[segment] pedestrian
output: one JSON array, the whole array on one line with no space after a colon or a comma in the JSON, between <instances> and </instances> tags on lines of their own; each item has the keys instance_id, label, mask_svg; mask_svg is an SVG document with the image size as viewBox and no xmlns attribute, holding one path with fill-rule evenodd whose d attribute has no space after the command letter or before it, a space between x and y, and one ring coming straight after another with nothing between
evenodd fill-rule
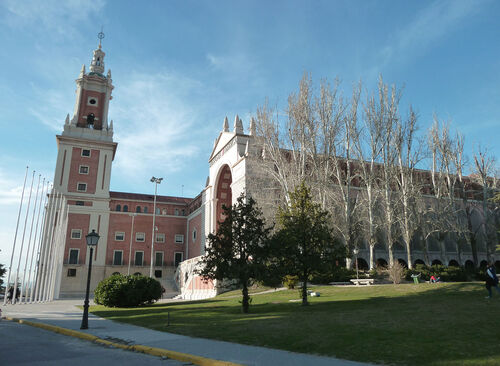
<instances>
[{"instance_id":1,"label":"pedestrian","mask_svg":"<svg viewBox=\"0 0 500 366\"><path fill-rule=\"evenodd\" d=\"M435 277L433 274L430 278L430 282L433 283L441 282L440 281L440 277Z\"/></svg>"},{"instance_id":2,"label":"pedestrian","mask_svg":"<svg viewBox=\"0 0 500 366\"><path fill-rule=\"evenodd\" d=\"M498 286L499 280L496 274L496 270L493 262L490 262L489 265L486 270L486 283L485 285L489 295L486 298L488 299L492 297L492 294L491 287L494 287L500 295L500 289Z\"/></svg>"},{"instance_id":3,"label":"pedestrian","mask_svg":"<svg viewBox=\"0 0 500 366\"><path fill-rule=\"evenodd\" d=\"M13 292L14 290L13 286L9 286L7 292L7 300L6 304L11 303L12 303L13 296Z\"/></svg>"}]
</instances>

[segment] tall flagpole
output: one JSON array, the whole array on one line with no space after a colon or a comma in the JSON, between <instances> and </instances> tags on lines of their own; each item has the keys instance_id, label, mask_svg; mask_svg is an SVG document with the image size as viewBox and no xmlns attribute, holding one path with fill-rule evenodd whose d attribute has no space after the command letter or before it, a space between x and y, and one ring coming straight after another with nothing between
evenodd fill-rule
<instances>
[{"instance_id":1,"label":"tall flagpole","mask_svg":"<svg viewBox=\"0 0 500 366\"><path fill-rule=\"evenodd\" d=\"M27 175L29 168L27 165L24 181L21 199L19 209L14 239L10 262L8 271L7 282L5 287L4 300L3 305L6 305L8 288L10 285L10 279L13 260L15 249L18 230L23 201L25 188L26 185Z\"/></svg>"},{"instance_id":2,"label":"tall flagpole","mask_svg":"<svg viewBox=\"0 0 500 366\"><path fill-rule=\"evenodd\" d=\"M54 276L53 287L51 297L52 301L55 298L59 298L62 273L64 257L65 242L67 230L68 223L69 207L66 198L63 193L63 196L61 210L61 218L59 235L59 239L57 248L57 252L55 257L54 272Z\"/></svg>"},{"instance_id":3,"label":"tall flagpole","mask_svg":"<svg viewBox=\"0 0 500 366\"><path fill-rule=\"evenodd\" d=\"M43 178L42 186L42 190L40 196L40 203L38 209L37 221L35 228L35 236L33 242L33 248L30 263L29 274L28 279L28 283L30 283L30 291L29 302L33 301L32 300L34 286L36 285L36 281L35 272L33 268L33 262L35 255L38 251L37 238L38 238L40 218L41 216L41 209L43 202L44 193L45 187L45 178ZM30 280L33 272L33 282Z\"/></svg>"},{"instance_id":4,"label":"tall flagpole","mask_svg":"<svg viewBox=\"0 0 500 366\"><path fill-rule=\"evenodd\" d=\"M24 223L23 234L22 238L17 269L14 283L14 287L12 303L14 304L16 303L17 289L19 273L20 268L21 264L24 244L24 240L26 231L27 221L28 219L32 193L35 173L35 171L33 171L29 197L27 206L25 219Z\"/></svg>"},{"instance_id":5,"label":"tall flagpole","mask_svg":"<svg viewBox=\"0 0 500 366\"><path fill-rule=\"evenodd\" d=\"M40 285L37 290L38 294L37 301L43 301L43 299L45 288L45 281L47 269L47 260L48 258L51 229L53 217L55 199L53 196L54 189L52 185L48 198L48 203L46 211L46 220L44 226L44 232L42 246L42 258L40 262L42 266L39 266L40 278Z\"/></svg>"},{"instance_id":6,"label":"tall flagpole","mask_svg":"<svg viewBox=\"0 0 500 366\"><path fill-rule=\"evenodd\" d=\"M35 289L34 297L31 301L38 301L40 290L41 284L42 268L42 264L44 253L44 244L46 233L46 228L48 217L48 208L49 204L48 197L50 182L47 182L47 185L45 195L45 199L42 218L42 221L40 229L40 234L38 247L37 260L34 273Z\"/></svg>"},{"instance_id":7,"label":"tall flagpole","mask_svg":"<svg viewBox=\"0 0 500 366\"><path fill-rule=\"evenodd\" d=\"M26 254L26 258L24 267L22 283L21 284L20 303L23 303L23 294L25 296L27 291L26 290L26 274L27 266L29 261L31 246L31 242L33 231L33 227L35 219L39 193L40 186L41 174L39 174L36 193L33 208L32 218L30 228L30 232L28 240L28 245ZM24 302L26 303L26 298L24 298Z\"/></svg>"},{"instance_id":8,"label":"tall flagpole","mask_svg":"<svg viewBox=\"0 0 500 366\"><path fill-rule=\"evenodd\" d=\"M56 222L57 227L54 242L53 252L51 264L51 275L49 279L49 289L48 300L53 301L54 297L54 293L57 274L58 268L58 262L60 251L60 247L62 242L63 232L63 227L64 217L66 213L65 210L65 198L61 193L58 208L58 218Z\"/></svg>"},{"instance_id":9,"label":"tall flagpole","mask_svg":"<svg viewBox=\"0 0 500 366\"><path fill-rule=\"evenodd\" d=\"M58 210L60 195L56 190L56 197L54 206L54 210L53 217L50 223L49 243L50 243L49 247L48 258L46 268L46 274L44 286L44 295L43 300L48 302L50 287L49 289L52 270L52 264L54 245L54 239L56 232L56 225L58 217L57 208Z\"/></svg>"}]
</instances>

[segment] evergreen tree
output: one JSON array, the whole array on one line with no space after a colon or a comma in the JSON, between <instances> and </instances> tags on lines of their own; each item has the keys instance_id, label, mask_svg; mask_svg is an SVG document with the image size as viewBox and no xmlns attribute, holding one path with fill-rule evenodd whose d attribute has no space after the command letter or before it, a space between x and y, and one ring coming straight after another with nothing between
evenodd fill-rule
<instances>
[{"instance_id":1,"label":"evergreen tree","mask_svg":"<svg viewBox=\"0 0 500 366\"><path fill-rule=\"evenodd\" d=\"M248 314L250 299L247 288L252 285L254 281L264 278L267 259L270 253L269 248L269 235L271 228L265 226L265 222L260 209L256 206L256 202L250 197L246 197L242 194L232 207L223 206L224 216L224 221L219 222L217 232L208 236L209 243L202 264L203 268L198 273L207 279L222 281L231 280L242 289L242 311Z\"/></svg>"},{"instance_id":2,"label":"evergreen tree","mask_svg":"<svg viewBox=\"0 0 500 366\"><path fill-rule=\"evenodd\" d=\"M0 290L4 291L3 290L3 282L4 284L3 280L3 277L5 274L7 270L6 269L4 265L2 264L0 264Z\"/></svg>"},{"instance_id":3,"label":"evergreen tree","mask_svg":"<svg viewBox=\"0 0 500 366\"><path fill-rule=\"evenodd\" d=\"M274 243L278 243L279 248L275 247L280 254L282 269L289 275L296 275L302 283L301 293L302 299L302 305L308 305L307 294L307 283L311 274L316 271L320 271L329 263L345 255L335 243L329 223L330 218L328 212L322 209L320 205L313 202L310 190L303 182L290 195L290 205L284 209L279 209L278 218L279 229L276 233Z\"/></svg>"}]
</instances>

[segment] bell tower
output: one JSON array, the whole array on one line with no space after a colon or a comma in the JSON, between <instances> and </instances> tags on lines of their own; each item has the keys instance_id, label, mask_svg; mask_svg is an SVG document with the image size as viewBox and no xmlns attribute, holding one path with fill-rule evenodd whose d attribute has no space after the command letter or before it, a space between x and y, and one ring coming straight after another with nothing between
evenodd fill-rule
<instances>
[{"instance_id":1,"label":"bell tower","mask_svg":"<svg viewBox=\"0 0 500 366\"><path fill-rule=\"evenodd\" d=\"M104 76L105 68L104 60L105 54L100 43L104 35L101 31L99 35L99 47L93 51L93 56L87 73L85 65L83 65L76 81L76 99L72 117L66 116L63 133L57 136L58 146L58 155L54 183L55 188L62 193L75 196L78 200L92 197L109 198L109 187L111 172L111 164L116 151L117 144L113 142L113 121L108 122L108 111L113 87L110 69Z\"/></svg>"},{"instance_id":2,"label":"bell tower","mask_svg":"<svg viewBox=\"0 0 500 366\"><path fill-rule=\"evenodd\" d=\"M84 64L76 80L76 98L72 117L67 115L62 133L56 136L58 151L53 185L54 189L53 196L57 193L63 195L68 206L67 229L64 250L59 254L65 266L58 275L56 288L64 293L70 293L81 290L84 271L69 265L70 255L73 255L72 264L85 265L89 259L89 254L84 237L94 229L101 237L94 253L94 271L96 278L104 278L109 221L110 184L112 163L116 152L117 143L113 141L113 121L108 122L108 109L113 87L110 69L106 74L104 61L105 53L102 48L101 41L104 35L101 31L99 35L99 46L93 51L93 55L87 72ZM66 273L66 267L72 267L76 274L71 276Z\"/></svg>"}]
</instances>

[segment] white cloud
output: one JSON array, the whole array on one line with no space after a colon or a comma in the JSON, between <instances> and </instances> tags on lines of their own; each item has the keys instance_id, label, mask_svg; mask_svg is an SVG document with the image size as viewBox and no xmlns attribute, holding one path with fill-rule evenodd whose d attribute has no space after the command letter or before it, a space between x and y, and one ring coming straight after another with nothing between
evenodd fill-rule
<instances>
[{"instance_id":1,"label":"white cloud","mask_svg":"<svg viewBox=\"0 0 500 366\"><path fill-rule=\"evenodd\" d=\"M3 209L6 206L12 205L19 204L21 197L23 186L23 180L19 181L9 177L4 170L0 168L0 187L3 187L0 191L0 205Z\"/></svg>"},{"instance_id":2,"label":"white cloud","mask_svg":"<svg viewBox=\"0 0 500 366\"><path fill-rule=\"evenodd\" d=\"M151 170L152 166L161 171L170 172L178 171L185 167L187 160L199 153L199 144L196 140L196 135L204 126L201 115L202 106L192 96L197 94L203 87L200 82L171 73L161 72L156 74L131 73L125 82L121 82L119 91L111 103L109 116L115 120L115 141L119 141L120 147L114 165L124 175L134 176ZM192 99L187 99L189 95Z\"/></svg>"},{"instance_id":3,"label":"white cloud","mask_svg":"<svg viewBox=\"0 0 500 366\"><path fill-rule=\"evenodd\" d=\"M7 265L10 261L19 211L19 207L23 190L24 176L21 177L8 174L6 169L0 167L0 187L3 187L0 191L0 263ZM42 188L43 176L40 182L40 189L36 197L38 178L38 174L35 173L29 215L29 219L25 230L24 225L30 191L32 176L32 170L29 170L27 177L23 201L18 230L17 243L21 241L23 231L27 230L26 236L28 235L31 227L31 220L36 198L37 204L37 216L38 214L38 209L42 195ZM15 262L17 264L18 252L15 257ZM19 252L19 243L15 251ZM25 242L29 239L27 236Z\"/></svg>"},{"instance_id":4,"label":"white cloud","mask_svg":"<svg viewBox=\"0 0 500 366\"><path fill-rule=\"evenodd\" d=\"M42 27L50 31L54 32L59 36L70 38L77 32L81 22L100 12L105 4L105 0L95 0L91 1L83 0L67 0L63 1L57 0L25 0L21 1L15 0L7 0L3 2L4 9L2 21L12 27L22 27L26 25L31 26Z\"/></svg>"},{"instance_id":5,"label":"white cloud","mask_svg":"<svg viewBox=\"0 0 500 366\"><path fill-rule=\"evenodd\" d=\"M28 108L29 113L35 117L39 121L54 131L60 132L64 124L65 118L69 111L68 109L72 104L72 98L63 90L54 90L40 89L32 83L32 88L36 99L31 104L32 106Z\"/></svg>"},{"instance_id":6,"label":"white cloud","mask_svg":"<svg viewBox=\"0 0 500 366\"><path fill-rule=\"evenodd\" d=\"M431 47L456 30L464 24L466 18L470 18L478 13L488 0L479 1L438 0L432 3L417 13L413 20L396 32L387 45L378 52L378 60L377 65L373 66L369 73L371 77L376 78L383 67L392 62L397 61L403 62L409 59L417 57Z\"/></svg>"},{"instance_id":7,"label":"white cloud","mask_svg":"<svg viewBox=\"0 0 500 366\"><path fill-rule=\"evenodd\" d=\"M245 75L256 71L256 65L251 59L248 54L243 53L233 53L226 55L216 55L209 53L206 55L207 61L208 60L211 67L217 71L221 71L228 75L233 74L240 75Z\"/></svg>"}]
</instances>

